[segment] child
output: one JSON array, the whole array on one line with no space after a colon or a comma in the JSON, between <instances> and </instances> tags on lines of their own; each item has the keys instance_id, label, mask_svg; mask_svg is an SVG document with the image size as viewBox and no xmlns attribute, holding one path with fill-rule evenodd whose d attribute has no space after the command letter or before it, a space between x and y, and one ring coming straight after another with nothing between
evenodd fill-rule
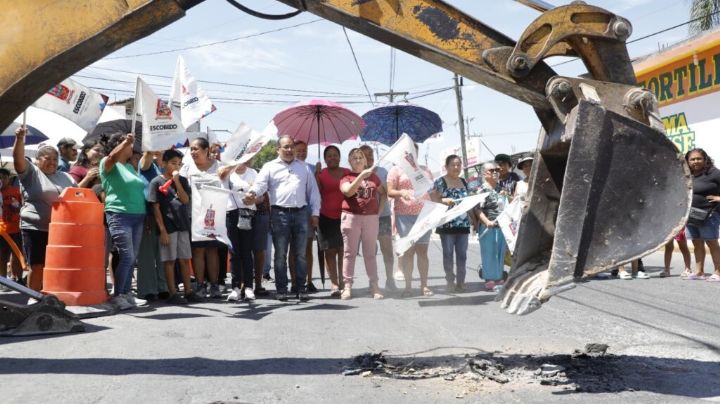
<instances>
[{"instance_id":1,"label":"child","mask_svg":"<svg viewBox=\"0 0 720 404\"><path fill-rule=\"evenodd\" d=\"M166 301L170 304L184 304L203 300L192 291L190 280L190 272L189 263L191 258L190 233L190 224L185 205L189 203L190 186L185 178L179 175L183 154L176 150L172 149L164 152L162 156L162 164L163 174L156 177L150 183L148 201L152 203L154 217L159 230L160 244L160 259L163 264L170 296ZM185 296L184 300L177 292L175 277L175 264L176 258L179 262Z\"/></svg>"}]
</instances>

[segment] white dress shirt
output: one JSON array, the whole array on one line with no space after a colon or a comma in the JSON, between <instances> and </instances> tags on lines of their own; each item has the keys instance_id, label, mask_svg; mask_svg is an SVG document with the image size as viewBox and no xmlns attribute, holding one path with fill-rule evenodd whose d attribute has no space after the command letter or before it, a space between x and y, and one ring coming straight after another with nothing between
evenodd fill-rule
<instances>
[{"instance_id":1,"label":"white dress shirt","mask_svg":"<svg viewBox=\"0 0 720 404\"><path fill-rule=\"evenodd\" d=\"M265 164L258 174L255 181L250 190L257 195L261 195L267 191L271 205L289 208L298 208L309 205L313 216L319 216L320 204L320 195L314 175L306 168L306 163L296 159L288 163L278 158Z\"/></svg>"}]
</instances>

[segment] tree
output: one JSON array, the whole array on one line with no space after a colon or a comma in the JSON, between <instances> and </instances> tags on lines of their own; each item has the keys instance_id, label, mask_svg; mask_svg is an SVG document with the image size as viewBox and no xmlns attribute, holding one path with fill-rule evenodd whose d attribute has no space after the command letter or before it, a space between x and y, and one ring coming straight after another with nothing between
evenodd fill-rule
<instances>
[{"instance_id":1,"label":"tree","mask_svg":"<svg viewBox=\"0 0 720 404\"><path fill-rule=\"evenodd\" d=\"M265 163L274 159L278 157L277 150L277 141L271 140L255 155L252 161L252 167L259 171Z\"/></svg>"},{"instance_id":2,"label":"tree","mask_svg":"<svg viewBox=\"0 0 720 404\"><path fill-rule=\"evenodd\" d=\"M690 24L689 29L691 34L697 34L699 33L720 25L720 0L692 0L691 3L690 19L695 20Z\"/></svg>"}]
</instances>

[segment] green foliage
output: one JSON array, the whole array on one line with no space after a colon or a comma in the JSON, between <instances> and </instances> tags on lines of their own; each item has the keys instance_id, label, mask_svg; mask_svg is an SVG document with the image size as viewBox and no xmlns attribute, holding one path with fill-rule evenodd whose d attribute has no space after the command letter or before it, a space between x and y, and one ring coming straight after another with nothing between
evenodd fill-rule
<instances>
[{"instance_id":1,"label":"green foliage","mask_svg":"<svg viewBox=\"0 0 720 404\"><path fill-rule=\"evenodd\" d=\"M277 150L277 141L271 140L256 154L252 161L252 168L253 168L259 171L266 162L273 160L278 157Z\"/></svg>"},{"instance_id":2,"label":"green foliage","mask_svg":"<svg viewBox=\"0 0 720 404\"><path fill-rule=\"evenodd\" d=\"M690 20L696 20L691 23L689 29L691 34L696 34L720 25L720 0L691 0Z\"/></svg>"}]
</instances>

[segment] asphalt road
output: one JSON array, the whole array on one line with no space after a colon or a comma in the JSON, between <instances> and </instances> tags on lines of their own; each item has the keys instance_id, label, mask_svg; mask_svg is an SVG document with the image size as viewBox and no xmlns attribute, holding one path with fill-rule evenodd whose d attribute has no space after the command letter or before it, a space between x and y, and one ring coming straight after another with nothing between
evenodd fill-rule
<instances>
[{"instance_id":1,"label":"asphalt road","mask_svg":"<svg viewBox=\"0 0 720 404\"><path fill-rule=\"evenodd\" d=\"M379 302L368 297L362 259L358 259L356 298L346 302L330 298L327 291L319 293L306 303L259 300L253 304L216 301L181 308L159 304L111 316L84 320L88 332L47 337L0 338L0 373L4 403L50 402L55 403L177 403L396 402L584 402L687 402L702 399L720 402L720 283L680 280L680 255L674 256L674 276L665 280L656 277L663 259L657 252L644 261L654 278L647 280L594 279L558 296L532 314L522 317L505 314L493 300L495 294L482 291L477 272L469 271L469 293L449 294L445 292L439 244L436 240L431 247L431 284L437 295L404 299L390 296ZM342 376L343 369L352 366L352 357L368 352L384 354L390 366L385 374ZM468 359L489 359L490 371L499 371L509 382L501 384L470 371ZM568 356L589 343L608 344L607 355L595 358ZM535 373L542 364L561 365L563 373L547 377ZM469 262L474 268L480 260L476 244L471 244ZM447 376L418 379L446 372Z\"/></svg>"}]
</instances>

